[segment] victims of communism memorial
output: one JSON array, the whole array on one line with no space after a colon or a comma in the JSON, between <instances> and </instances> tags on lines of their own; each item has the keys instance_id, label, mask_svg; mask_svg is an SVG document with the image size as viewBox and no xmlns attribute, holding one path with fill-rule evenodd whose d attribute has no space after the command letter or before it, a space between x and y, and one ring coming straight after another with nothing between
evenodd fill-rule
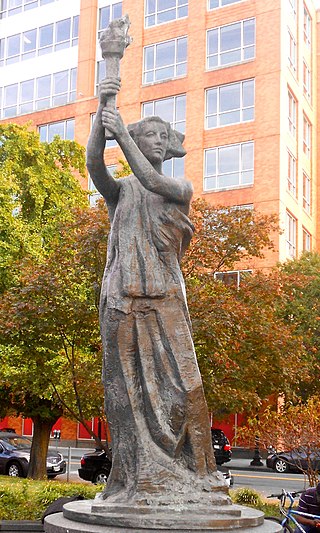
<instances>
[{"instance_id":1,"label":"victims of communism memorial","mask_svg":"<svg viewBox=\"0 0 320 533\"><path fill-rule=\"evenodd\" d=\"M111 222L107 261L101 290L100 309L100 322L103 347L103 374L106 410L112 441L112 469L104 491L94 499L67 503L62 513L48 516L45 522L46 533L107 532L166 532L213 531L274 532L282 530L279 524L264 521L262 512L232 504L224 478L216 468L212 445L208 412L193 344L184 284L179 263L193 235L193 227L188 217L193 185L187 180L167 177L162 174L162 164L165 159L184 156L183 135L171 128L170 124L157 117L149 117L126 127L116 108L116 96L120 88L119 70L120 60L130 40L128 35L129 21L126 16L110 23L100 39L107 74L99 89L99 105L87 148L87 166L96 187L105 199ZM118 141L133 173L126 178L114 179L108 172L103 159L106 138Z\"/></svg>"}]
</instances>

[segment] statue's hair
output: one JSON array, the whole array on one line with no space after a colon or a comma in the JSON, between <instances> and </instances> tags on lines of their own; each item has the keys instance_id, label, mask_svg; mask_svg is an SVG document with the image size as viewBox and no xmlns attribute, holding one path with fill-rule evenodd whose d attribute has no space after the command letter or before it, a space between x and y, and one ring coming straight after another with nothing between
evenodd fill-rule
<instances>
[{"instance_id":1,"label":"statue's hair","mask_svg":"<svg viewBox=\"0 0 320 533\"><path fill-rule=\"evenodd\" d=\"M168 135L168 145L164 160L170 159L173 157L182 157L187 153L182 145L185 137L182 133L174 129L172 129L170 123L165 121L157 116L148 116L137 122L128 125L128 130L130 135L137 144L138 138L143 132L143 125L149 122L157 122L162 124L166 127Z\"/></svg>"}]
</instances>

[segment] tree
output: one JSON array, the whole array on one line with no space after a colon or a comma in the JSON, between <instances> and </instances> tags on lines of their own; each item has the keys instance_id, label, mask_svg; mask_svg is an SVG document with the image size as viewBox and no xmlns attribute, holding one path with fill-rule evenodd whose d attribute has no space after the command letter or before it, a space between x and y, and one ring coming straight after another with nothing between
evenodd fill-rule
<instances>
[{"instance_id":1,"label":"tree","mask_svg":"<svg viewBox=\"0 0 320 533\"><path fill-rule=\"evenodd\" d=\"M16 267L16 262L26 257L41 258L50 250L52 240L56 238L58 225L72 217L72 208L88 204L86 194L81 188L78 178L85 179L85 160L83 147L72 141L64 141L56 137L52 143L41 143L38 134L27 127L13 124L0 124L0 294L19 280L19 271Z\"/></svg>"},{"instance_id":2,"label":"tree","mask_svg":"<svg viewBox=\"0 0 320 533\"><path fill-rule=\"evenodd\" d=\"M305 360L312 369L312 379L307 380L304 384L301 396L305 399L319 392L318 384L320 379L320 254L306 252L298 259L289 261L279 266L279 275L281 283L283 298L283 304L279 312L281 316L287 323L295 325L296 329L302 338L305 351Z\"/></svg>"},{"instance_id":3,"label":"tree","mask_svg":"<svg viewBox=\"0 0 320 533\"><path fill-rule=\"evenodd\" d=\"M41 143L38 134L27 127L3 123L0 128L0 289L2 310L13 300L8 299L8 291L23 289L21 282L21 274L22 262L27 261L36 269L50 253L53 243L59 240L59 226L72 220L74 207L87 205L87 196L80 186L79 179L85 179L85 168L84 149L74 142L61 140L57 138L51 143ZM32 417L35 425L33 445L31 452L30 472L33 470L35 453L40 454L42 458L41 467L43 473L45 466L46 443L42 447L43 440L38 438L42 429L47 426L47 433L61 413L61 405L47 396L46 392L34 386L32 367L28 358L30 354L26 340L22 339L21 349L7 343L1 345L1 411L14 408L15 412ZM29 377L23 384L17 372L5 375L5 361L16 356L17 350L20 356L25 357L24 364L29 371ZM2 334L7 334L3 321ZM5 320L10 320L11 314L7 315Z\"/></svg>"},{"instance_id":4,"label":"tree","mask_svg":"<svg viewBox=\"0 0 320 533\"><path fill-rule=\"evenodd\" d=\"M320 398L318 395L309 398L306 402L299 402L295 405L285 402L282 403L277 410L268 406L263 413L259 413L259 418L250 419L247 427L241 429L241 436L246 439L248 443L254 444L254 437L259 437L259 444L267 449L271 446L279 453L284 450L288 452L295 451L291 459L296 458L298 462L298 466L308 479L310 486L315 486L319 480L320 448ZM288 461L290 464L290 453Z\"/></svg>"},{"instance_id":5,"label":"tree","mask_svg":"<svg viewBox=\"0 0 320 533\"><path fill-rule=\"evenodd\" d=\"M253 413L259 410L264 400L272 394L285 394L294 399L299 395L302 380L307 377L308 367L302 363L303 345L293 326L278 317L276 303L281 297L277 283L261 274L249 276L243 280L239 288L234 286L226 286L222 283L213 279L193 279L188 281L188 297L194 333L194 341L209 408L217 419L233 412L242 412Z\"/></svg>"}]
</instances>

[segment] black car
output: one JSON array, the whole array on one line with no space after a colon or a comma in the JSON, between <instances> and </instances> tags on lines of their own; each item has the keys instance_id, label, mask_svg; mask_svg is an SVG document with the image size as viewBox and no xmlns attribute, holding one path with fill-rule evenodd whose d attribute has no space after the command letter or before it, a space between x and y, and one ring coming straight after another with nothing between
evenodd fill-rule
<instances>
[{"instance_id":1,"label":"black car","mask_svg":"<svg viewBox=\"0 0 320 533\"><path fill-rule=\"evenodd\" d=\"M29 438L19 435L13 432L4 432L0 431L0 475L8 475L14 477L26 477L28 472L31 446L32 442ZM52 450L48 450L46 468L47 466L47 474L50 479L66 472L66 464L61 453Z\"/></svg>"},{"instance_id":2,"label":"black car","mask_svg":"<svg viewBox=\"0 0 320 533\"><path fill-rule=\"evenodd\" d=\"M106 452L100 449L97 449L93 452L89 452L83 455L81 459L81 467L77 470L80 478L93 483L105 483L109 475L111 468L111 460L107 457ZM222 430L218 429L211 429L212 443L217 465L220 465L231 460L231 447L228 439ZM224 475L227 480L232 478L229 472Z\"/></svg>"},{"instance_id":3,"label":"black car","mask_svg":"<svg viewBox=\"0 0 320 533\"><path fill-rule=\"evenodd\" d=\"M267 467L272 469L279 473L294 472L300 472L308 470L308 465L312 466L312 469L316 470L320 470L320 450L317 452L314 451L310 452L302 448L296 448L291 451L275 452L270 453L267 457L266 463Z\"/></svg>"}]
</instances>

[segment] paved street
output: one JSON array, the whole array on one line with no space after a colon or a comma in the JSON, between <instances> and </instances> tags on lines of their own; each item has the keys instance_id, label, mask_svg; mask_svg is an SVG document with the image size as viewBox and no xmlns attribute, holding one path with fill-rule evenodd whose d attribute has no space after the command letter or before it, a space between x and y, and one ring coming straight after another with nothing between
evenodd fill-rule
<instances>
[{"instance_id":1,"label":"paved street","mask_svg":"<svg viewBox=\"0 0 320 533\"><path fill-rule=\"evenodd\" d=\"M272 493L277 493L281 492L281 488L294 491L302 490L305 486L305 480L303 475L299 474L284 474L280 475L264 467L251 467L250 464L251 459L232 459L230 462L225 464L221 469L229 469L232 473L234 480L233 490L245 486L256 490L266 496ZM81 455L87 451L93 451L88 449L80 449L72 448L71 452L70 473L62 476L58 476L56 480L69 480L74 482L79 481L86 483L78 477L78 471ZM63 454L67 461L69 450L66 448L57 447Z\"/></svg>"}]
</instances>

